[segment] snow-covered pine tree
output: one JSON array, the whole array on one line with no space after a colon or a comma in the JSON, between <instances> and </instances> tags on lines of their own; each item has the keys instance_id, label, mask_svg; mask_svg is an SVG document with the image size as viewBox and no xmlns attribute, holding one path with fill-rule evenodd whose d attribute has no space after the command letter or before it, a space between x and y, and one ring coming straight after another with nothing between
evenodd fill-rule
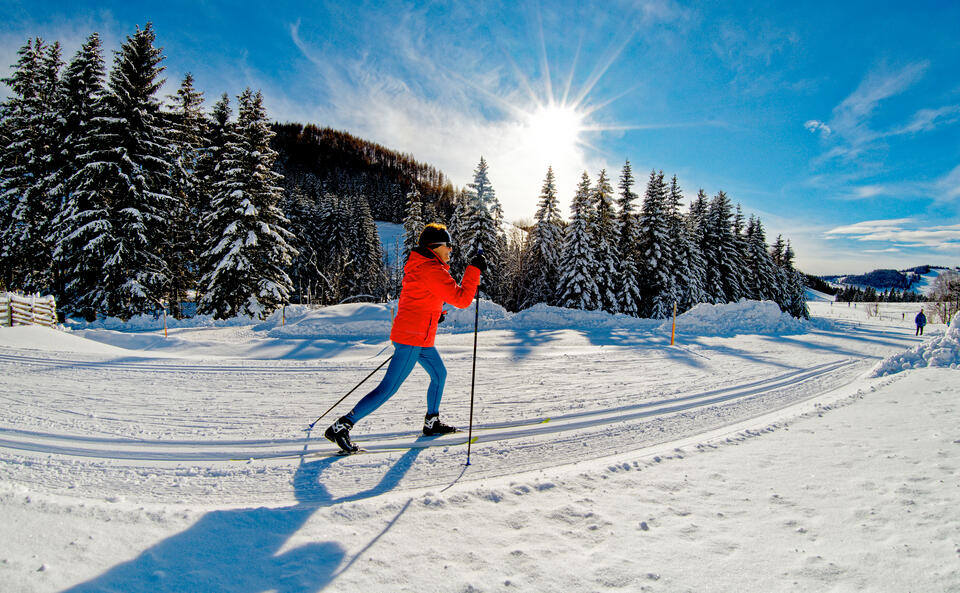
<instances>
[{"instance_id":1,"label":"snow-covered pine tree","mask_svg":"<svg viewBox=\"0 0 960 593\"><path fill-rule=\"evenodd\" d=\"M208 212L211 208L211 203L216 192L215 185L222 180L222 170L221 165L227 145L236 141L235 136L235 125L232 119L232 111L228 94L224 93L215 104L211 113L204 124L205 134L203 145L197 165L197 177L199 185L199 200L198 209L200 213ZM204 244L209 238L201 238L200 243Z\"/></svg>"},{"instance_id":2,"label":"snow-covered pine tree","mask_svg":"<svg viewBox=\"0 0 960 593\"><path fill-rule=\"evenodd\" d=\"M747 256L746 260L748 268L745 285L747 290L747 297L756 300L774 300L777 293L777 278L775 266L769 254L762 223L759 218L751 216L748 222L746 234L747 246Z\"/></svg>"},{"instance_id":3,"label":"snow-covered pine tree","mask_svg":"<svg viewBox=\"0 0 960 593\"><path fill-rule=\"evenodd\" d=\"M456 278L461 278L468 263L467 253L464 248L466 219L469 211L469 205L466 193L462 188L454 195L454 208L447 225L448 230L454 242L450 262L451 274ZM425 219L426 223L431 219Z\"/></svg>"},{"instance_id":4,"label":"snow-covered pine tree","mask_svg":"<svg viewBox=\"0 0 960 593\"><path fill-rule=\"evenodd\" d=\"M541 191L539 204L534 223L529 239L528 259L524 267L519 298L519 308L525 308L541 303L555 305L557 301L557 290L560 272L560 257L563 246L563 236L564 224L561 216L553 169L549 166Z\"/></svg>"},{"instance_id":5,"label":"snow-covered pine tree","mask_svg":"<svg viewBox=\"0 0 960 593\"><path fill-rule=\"evenodd\" d=\"M641 299L641 294L638 282L639 230L639 217L633 205L638 196L631 190L635 181L629 159L624 164L619 181L619 186L620 193L618 199L619 212L618 229L620 264L620 272L617 278L617 290L618 310L622 313L633 316L638 316Z\"/></svg>"},{"instance_id":6,"label":"snow-covered pine tree","mask_svg":"<svg viewBox=\"0 0 960 593\"><path fill-rule=\"evenodd\" d=\"M350 202L352 237L348 244L350 265L346 271L344 298L355 297L371 297L378 302L386 296L386 278L383 267L383 254L378 232L366 196L356 194Z\"/></svg>"},{"instance_id":7,"label":"snow-covered pine tree","mask_svg":"<svg viewBox=\"0 0 960 593\"><path fill-rule=\"evenodd\" d=\"M641 211L639 223L639 246L641 257L639 264L639 282L641 293L640 317L663 319L672 313L674 290L673 262L674 258L671 237L671 221L667 190L663 172L651 171Z\"/></svg>"},{"instance_id":8,"label":"snow-covered pine tree","mask_svg":"<svg viewBox=\"0 0 960 593\"><path fill-rule=\"evenodd\" d=\"M198 310L221 319L242 314L261 319L289 300L292 289L291 282L285 271L298 251L290 244L295 237L285 228L289 221L284 217L279 207L282 195L279 175L271 169L278 154L269 145L272 135L260 92L254 94L248 87L238 98L238 118L234 143L227 143L221 165L223 180L216 184L212 208L203 219L211 242L202 254L203 265L200 285L203 291Z\"/></svg>"},{"instance_id":9,"label":"snow-covered pine tree","mask_svg":"<svg viewBox=\"0 0 960 593\"><path fill-rule=\"evenodd\" d=\"M52 220L60 206L55 189L62 169L61 146L63 142L63 121L60 115L60 72L62 65L59 42L48 45L39 38L27 42L18 52L19 58L12 76L4 80L14 93L3 109L7 140L0 148L0 263L5 271L7 286L26 291L50 291L53 287L53 247L51 243Z\"/></svg>"},{"instance_id":10,"label":"snow-covered pine tree","mask_svg":"<svg viewBox=\"0 0 960 593\"><path fill-rule=\"evenodd\" d=\"M737 302L744 294L742 273L743 263L739 258L735 243L732 219L733 215L731 202L722 190L710 202L707 213L704 256L707 264L707 291L719 289L719 293L709 295L715 303Z\"/></svg>"},{"instance_id":11,"label":"snow-covered pine tree","mask_svg":"<svg viewBox=\"0 0 960 593\"><path fill-rule=\"evenodd\" d=\"M786 276L786 306L785 311L796 318L809 319L809 312L806 301L805 285L803 274L794 268L793 262L794 254L790 243L788 239L785 247L784 256L784 269ZM875 296L869 300L877 300Z\"/></svg>"},{"instance_id":12,"label":"snow-covered pine tree","mask_svg":"<svg viewBox=\"0 0 960 593\"><path fill-rule=\"evenodd\" d=\"M406 195L406 204L403 222L403 243L400 261L400 265L403 266L412 250L417 246L418 242L419 236L425 224L422 211L422 204L419 191L415 187Z\"/></svg>"},{"instance_id":13,"label":"snow-covered pine tree","mask_svg":"<svg viewBox=\"0 0 960 593\"><path fill-rule=\"evenodd\" d=\"M741 278L741 292L737 299L745 297L749 298L747 286L749 269L747 261L748 255L748 243L746 235L746 229L745 218L740 204L738 203L735 208L734 212L732 233L734 249L736 256L736 260L740 266L739 274Z\"/></svg>"},{"instance_id":14,"label":"snow-covered pine tree","mask_svg":"<svg viewBox=\"0 0 960 593\"><path fill-rule=\"evenodd\" d=\"M685 220L680 211L683 195L676 174L671 179L667 197L667 211L670 229L669 236L673 258L672 272L673 276L673 291L672 298L680 311L685 310L684 305L693 299L688 295L690 291L691 274L689 254L689 237L686 231Z\"/></svg>"},{"instance_id":15,"label":"snow-covered pine tree","mask_svg":"<svg viewBox=\"0 0 960 593\"><path fill-rule=\"evenodd\" d=\"M594 258L592 240L593 233L591 228L594 217L591 196L592 192L590 179L586 171L582 176L572 203L572 218L566 229L563 250L561 256L561 274L558 289L560 307L585 310L596 310L600 308L600 296L594 276L596 265Z\"/></svg>"},{"instance_id":16,"label":"snow-covered pine tree","mask_svg":"<svg viewBox=\"0 0 960 593\"><path fill-rule=\"evenodd\" d=\"M66 69L61 90L61 104L65 138L62 149L62 167L54 193L60 196L60 209L54 219L52 232L53 256L59 280L58 306L68 316L80 315L92 321L96 314L96 292L102 276L102 264L105 260L102 237L110 235L109 214L105 197L98 189L99 163L97 159L100 127L95 120L103 109L105 67L99 35L95 32L87 40Z\"/></svg>"},{"instance_id":17,"label":"snow-covered pine tree","mask_svg":"<svg viewBox=\"0 0 960 593\"><path fill-rule=\"evenodd\" d=\"M198 162L205 144L206 132L206 119L203 113L203 94L194 88L192 75L187 72L176 95L170 97L173 102L173 111L167 114L171 130L171 158L173 165L171 194L176 200L171 213L166 255L170 271L168 292L171 314L178 319L183 316L182 307L188 292L194 289L196 284L196 247L198 243L197 230L199 226L201 184L198 175Z\"/></svg>"},{"instance_id":18,"label":"snow-covered pine tree","mask_svg":"<svg viewBox=\"0 0 960 593\"><path fill-rule=\"evenodd\" d=\"M159 78L164 68L159 65L164 58L160 48L155 47L155 34L150 23L128 38L116 55L104 99L104 111L96 121L98 138L95 188L105 194L110 213L111 234L104 250L105 257L98 311L125 319L137 314L158 309L170 279L168 266L163 256L172 213L177 202L170 194L172 164L167 147L171 145L156 95L164 81Z\"/></svg>"},{"instance_id":19,"label":"snow-covered pine tree","mask_svg":"<svg viewBox=\"0 0 960 593\"><path fill-rule=\"evenodd\" d=\"M474 173L474 181L466 186L465 194L467 202L465 218L459 236L454 239L461 247L460 253L467 263L482 247L488 267L483 279L483 288L493 300L499 301L501 294L503 259L506 247L506 240L502 227L503 212L489 178L486 160L482 157Z\"/></svg>"},{"instance_id":20,"label":"snow-covered pine tree","mask_svg":"<svg viewBox=\"0 0 960 593\"><path fill-rule=\"evenodd\" d=\"M594 256L596 264L595 278L601 299L600 304L601 309L610 313L619 313L619 300L617 296L618 279L620 275L619 254L618 220L614 205L613 191L605 170L601 170L592 194L593 208L595 219L592 225Z\"/></svg>"},{"instance_id":21,"label":"snow-covered pine tree","mask_svg":"<svg viewBox=\"0 0 960 593\"><path fill-rule=\"evenodd\" d=\"M717 269L717 254L713 252L716 244L710 237L709 216L709 201L705 192L701 187L695 200L691 203L688 214L688 226L695 243L695 247L701 259L702 282L703 294L700 301L715 304L726 302L723 295L723 287Z\"/></svg>"},{"instance_id":22,"label":"snow-covered pine tree","mask_svg":"<svg viewBox=\"0 0 960 593\"><path fill-rule=\"evenodd\" d=\"M313 245L318 254L319 271L322 281L318 295L323 304L337 304L346 296L344 287L348 272L347 268L352 263L350 259L350 244L353 229L352 212L349 201L331 192L325 192L319 202L318 217L319 241Z\"/></svg>"},{"instance_id":23,"label":"snow-covered pine tree","mask_svg":"<svg viewBox=\"0 0 960 593\"><path fill-rule=\"evenodd\" d=\"M504 262L501 304L509 311L518 311L521 307L521 302L526 292L525 283L528 276L528 266L531 260L531 238L530 233L515 225L508 233Z\"/></svg>"},{"instance_id":24,"label":"snow-covered pine tree","mask_svg":"<svg viewBox=\"0 0 960 593\"><path fill-rule=\"evenodd\" d=\"M771 260L774 265L775 279L773 296L771 298L780 306L781 310L787 311L787 275L784 268L785 254L785 244L782 235L778 235L774 244L770 246L769 251Z\"/></svg>"}]
</instances>

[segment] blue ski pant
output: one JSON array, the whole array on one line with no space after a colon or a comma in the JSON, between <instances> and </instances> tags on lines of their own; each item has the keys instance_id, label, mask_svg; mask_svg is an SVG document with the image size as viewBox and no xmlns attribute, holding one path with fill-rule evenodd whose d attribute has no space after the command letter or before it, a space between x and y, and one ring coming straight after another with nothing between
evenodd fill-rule
<instances>
[{"instance_id":1,"label":"blue ski pant","mask_svg":"<svg viewBox=\"0 0 960 593\"><path fill-rule=\"evenodd\" d=\"M446 369L435 347L420 347L394 343L395 352L389 364L385 375L378 386L361 399L345 417L354 424L377 409L398 391L417 363L426 370L430 378L430 382L427 393L427 414L438 414L446 377Z\"/></svg>"}]
</instances>

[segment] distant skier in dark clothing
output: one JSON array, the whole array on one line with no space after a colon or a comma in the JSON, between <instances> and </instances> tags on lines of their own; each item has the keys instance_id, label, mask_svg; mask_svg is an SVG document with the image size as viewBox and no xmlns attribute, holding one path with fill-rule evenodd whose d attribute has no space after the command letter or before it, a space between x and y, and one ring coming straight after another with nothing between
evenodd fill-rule
<instances>
[{"instance_id":1,"label":"distant skier in dark clothing","mask_svg":"<svg viewBox=\"0 0 960 593\"><path fill-rule=\"evenodd\" d=\"M922 309L915 318L916 328L917 326L916 335L921 337L923 334L923 329L927 322L927 319Z\"/></svg>"},{"instance_id":2,"label":"distant skier in dark clothing","mask_svg":"<svg viewBox=\"0 0 960 593\"><path fill-rule=\"evenodd\" d=\"M464 272L461 286L451 276L448 263L452 251L451 238L445 226L431 222L420 234L417 247L412 250L405 265L403 281L399 302L390 337L394 345L394 355L380 384L358 402L350 412L340 418L324 432L324 437L337 444L346 454L360 450L349 438L349 432L355 423L372 412L393 396L418 362L431 376L427 394L427 409L422 434L429 436L456 432L455 428L439 421L439 408L446 375L446 370L434 344L438 323L444 319L443 303L447 303L461 309L469 306L477 290L481 274L486 270L486 263L481 253L475 256Z\"/></svg>"}]
</instances>

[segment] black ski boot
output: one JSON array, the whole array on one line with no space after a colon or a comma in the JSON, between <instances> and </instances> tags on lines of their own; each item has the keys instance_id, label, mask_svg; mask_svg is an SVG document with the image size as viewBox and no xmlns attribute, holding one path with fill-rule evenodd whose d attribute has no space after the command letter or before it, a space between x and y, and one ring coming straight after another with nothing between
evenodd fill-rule
<instances>
[{"instance_id":1,"label":"black ski boot","mask_svg":"<svg viewBox=\"0 0 960 593\"><path fill-rule=\"evenodd\" d=\"M439 414L427 414L424 421L423 434L426 436L431 436L440 435L458 432L456 427L445 424L439 420Z\"/></svg>"},{"instance_id":2,"label":"black ski boot","mask_svg":"<svg viewBox=\"0 0 960 593\"><path fill-rule=\"evenodd\" d=\"M325 438L338 445L344 453L355 453L361 449L350 440L349 432L353 425L346 417L341 417L323 433Z\"/></svg>"}]
</instances>

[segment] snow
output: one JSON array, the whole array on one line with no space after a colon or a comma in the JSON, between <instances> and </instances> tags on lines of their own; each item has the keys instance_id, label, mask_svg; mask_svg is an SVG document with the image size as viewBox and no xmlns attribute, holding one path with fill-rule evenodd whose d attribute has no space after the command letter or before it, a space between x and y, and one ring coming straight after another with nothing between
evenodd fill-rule
<instances>
[{"instance_id":1,"label":"snow","mask_svg":"<svg viewBox=\"0 0 960 593\"><path fill-rule=\"evenodd\" d=\"M886 359L877 365L873 371L873 376L882 376L896 373L913 368L934 367L948 367L955 370L960 364L960 315L955 315L953 320L946 332L941 336L937 336L916 346L905 352L896 354Z\"/></svg>"},{"instance_id":2,"label":"snow","mask_svg":"<svg viewBox=\"0 0 960 593\"><path fill-rule=\"evenodd\" d=\"M784 319L765 302L698 307L677 319L677 342L670 346L670 323L540 306L513 315L484 300L480 301L474 442L468 467L463 434L423 440L414 434L423 415L426 374L416 369L398 394L354 429L354 438L372 453L348 458L298 455L333 449L317 432L302 429L388 357L392 306L360 303L317 309L290 307L263 320L169 320L165 339L161 319L110 320L53 330L39 327L0 328L0 514L0 581L3 592L159 591L960 591L960 515L957 369L935 365L944 350L957 357L957 327L933 323L917 338L909 310L876 312L824 302L811 302L811 322ZM475 310L451 311L436 340L448 370L443 419L465 426L469 413ZM911 355L909 369L877 376L874 369ZM344 413L369 383L332 414Z\"/></svg>"}]
</instances>

